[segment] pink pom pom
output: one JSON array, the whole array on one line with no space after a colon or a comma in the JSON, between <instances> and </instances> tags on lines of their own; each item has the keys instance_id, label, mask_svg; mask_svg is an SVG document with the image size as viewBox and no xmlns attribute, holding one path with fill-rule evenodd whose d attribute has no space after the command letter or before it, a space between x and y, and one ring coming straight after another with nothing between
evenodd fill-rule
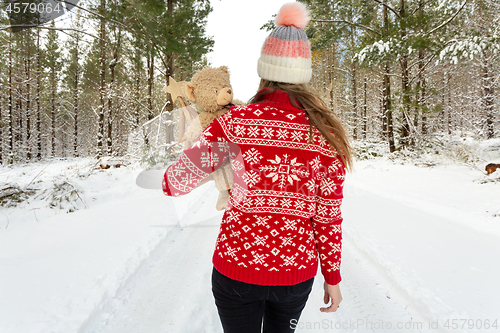
<instances>
[{"instance_id":1,"label":"pink pom pom","mask_svg":"<svg viewBox=\"0 0 500 333\"><path fill-rule=\"evenodd\" d=\"M292 25L300 29L304 29L308 23L310 19L307 8L304 4L297 2L292 3L288 3L282 6L279 11L275 21L276 26L282 26L280 25L288 26Z\"/></svg>"}]
</instances>

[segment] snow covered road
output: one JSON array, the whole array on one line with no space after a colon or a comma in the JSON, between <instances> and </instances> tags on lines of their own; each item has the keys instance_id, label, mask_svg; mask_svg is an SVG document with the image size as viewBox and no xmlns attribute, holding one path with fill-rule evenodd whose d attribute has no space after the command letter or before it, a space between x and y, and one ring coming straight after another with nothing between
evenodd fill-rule
<instances>
[{"instance_id":1,"label":"snow covered road","mask_svg":"<svg viewBox=\"0 0 500 333\"><path fill-rule=\"evenodd\" d=\"M157 252L150 257L140 273L135 276L126 287L121 290L112 304L81 332L109 333L114 332L132 333L139 332L222 332L212 294L210 280L212 264L211 259L221 217L217 216L182 228L175 229ZM389 298L390 292L382 279L372 273L373 268L364 264L358 250L353 248L348 240L344 248L345 258L343 263L344 277L342 288L344 299L341 310L335 314L325 314L318 311L322 305L322 277L318 275L309 301L297 326L297 332L335 332L335 325L343 324L347 329L339 331L351 332L354 324L363 332L363 325L378 325L381 319L406 323L411 320L411 316L405 309L405 305ZM197 244L196 248L190 248L189 244ZM405 330L409 332L419 332L419 330Z\"/></svg>"},{"instance_id":2,"label":"snow covered road","mask_svg":"<svg viewBox=\"0 0 500 333\"><path fill-rule=\"evenodd\" d=\"M134 184L138 171L131 168L92 173L87 179L73 176L73 168L82 162L53 164L44 171L49 184L53 174L65 174L83 189L88 207L70 214L58 213L43 207L43 200L2 210L8 223L0 226L0 332L112 333L143 332L222 332L211 290L211 260L222 214L214 209L217 195L212 182L183 197L167 199L160 191L140 189ZM500 186L476 170L454 165L424 168L378 160L357 163L357 171L347 176L343 207L342 302L339 311L327 314L319 311L323 304L323 279L319 271L311 295L297 327L297 332L483 332L497 331L500 311L500 292L496 286L500 273L498 262L500 255ZM44 166L30 165L22 170L31 180ZM17 179L20 170L6 169L2 176Z\"/></svg>"},{"instance_id":3,"label":"snow covered road","mask_svg":"<svg viewBox=\"0 0 500 333\"><path fill-rule=\"evenodd\" d=\"M332 314L321 313L323 280L319 271L308 303L297 326L297 332L373 332L395 331L414 332L446 331L446 319L494 319L497 314L495 299L500 296L494 289L494 278L498 276L494 263L500 251L500 244L495 236L488 235L440 217L380 196L357 186L347 186L343 207L344 221L344 240L341 289L344 297L340 310ZM213 198L199 207L197 212L189 214L191 221L184 228L175 228L157 251L148 260L142 271L124 287L111 305L82 332L110 333L115 332L222 332L210 288L211 258L222 214L203 220L213 206Z\"/></svg>"}]
</instances>

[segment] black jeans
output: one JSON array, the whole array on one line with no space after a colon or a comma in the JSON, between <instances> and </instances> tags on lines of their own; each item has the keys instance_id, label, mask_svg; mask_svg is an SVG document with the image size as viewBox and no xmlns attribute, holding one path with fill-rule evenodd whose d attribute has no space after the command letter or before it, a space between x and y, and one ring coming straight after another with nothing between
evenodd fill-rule
<instances>
[{"instance_id":1,"label":"black jeans","mask_svg":"<svg viewBox=\"0 0 500 333\"><path fill-rule=\"evenodd\" d=\"M264 333L277 333L294 332L301 314L312 288L314 277L298 284L289 286L265 286L246 283L228 278L213 268L212 277L212 290L224 333L253 333L262 332L262 327Z\"/></svg>"}]
</instances>

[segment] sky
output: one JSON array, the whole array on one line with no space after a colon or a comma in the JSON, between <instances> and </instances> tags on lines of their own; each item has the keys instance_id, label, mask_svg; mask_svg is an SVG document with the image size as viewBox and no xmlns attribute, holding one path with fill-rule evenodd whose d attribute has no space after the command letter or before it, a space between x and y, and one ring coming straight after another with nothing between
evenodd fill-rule
<instances>
[{"instance_id":1,"label":"sky","mask_svg":"<svg viewBox=\"0 0 500 333\"><path fill-rule=\"evenodd\" d=\"M234 92L234 98L246 102L256 93L260 80L257 74L257 63L263 43L270 32L259 29L261 26L273 18L283 4L294 1L288 0L254 0L250 1L220 0L210 0L214 11L208 15L207 30L207 35L212 36L215 42L212 52L207 55L208 59L213 67L228 66L231 76L231 82Z\"/></svg>"},{"instance_id":2,"label":"sky","mask_svg":"<svg viewBox=\"0 0 500 333\"><path fill-rule=\"evenodd\" d=\"M250 1L236 0L210 0L213 10L208 16L206 30L207 35L213 37L215 43L212 52L206 55L212 67L226 66L230 69L231 81L234 92L234 98L246 102L256 93L260 80L257 74L257 63L263 43L270 32L259 28L273 18L283 4L295 1L291 0L254 0ZM56 20L56 24L63 25L69 25L70 15L65 16ZM66 34L59 34L62 40L66 39Z\"/></svg>"}]
</instances>

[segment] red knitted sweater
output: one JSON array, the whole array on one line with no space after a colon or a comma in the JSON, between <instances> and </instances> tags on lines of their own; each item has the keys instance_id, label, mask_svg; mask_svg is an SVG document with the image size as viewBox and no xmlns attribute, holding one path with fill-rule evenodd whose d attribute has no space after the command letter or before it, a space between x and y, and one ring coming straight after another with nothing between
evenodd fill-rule
<instances>
[{"instance_id":1,"label":"red knitted sweater","mask_svg":"<svg viewBox=\"0 0 500 333\"><path fill-rule=\"evenodd\" d=\"M321 263L321 271L327 283L333 285L340 283L341 235L342 218L340 210L345 169L337 153L333 154L323 135L313 128L313 142L308 144L310 131L308 118L303 110L293 107L287 94L281 91L274 91L261 102L247 106L232 107L227 113L212 122L193 146L183 152L179 160L166 169L162 188L166 195L176 196L188 193L201 181L229 158L234 174L235 182L232 188L228 207L224 213L213 257L213 265L220 272L230 278L249 283L263 285L290 285L302 282L315 276L318 268L318 255Z\"/></svg>"}]
</instances>

